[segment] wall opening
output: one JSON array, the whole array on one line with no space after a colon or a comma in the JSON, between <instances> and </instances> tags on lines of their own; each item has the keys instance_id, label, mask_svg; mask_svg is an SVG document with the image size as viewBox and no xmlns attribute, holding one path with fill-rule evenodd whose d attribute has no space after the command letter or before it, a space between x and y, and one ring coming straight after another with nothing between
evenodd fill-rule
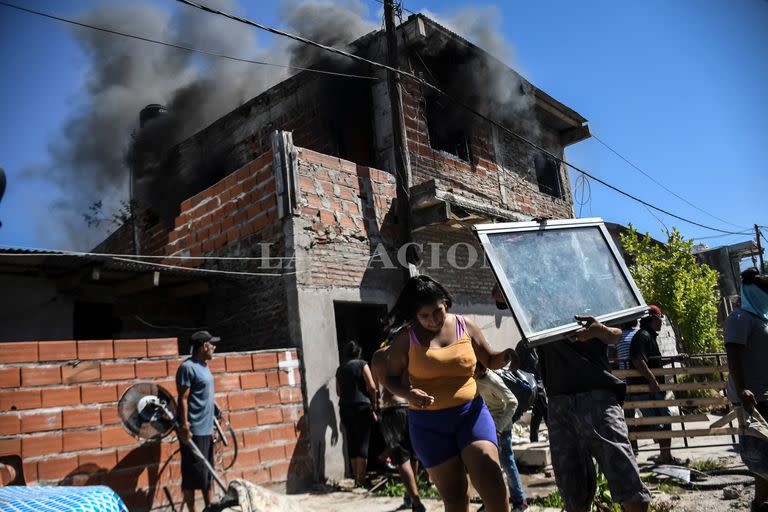
<instances>
[{"instance_id":1,"label":"wall opening","mask_svg":"<svg viewBox=\"0 0 768 512\"><path fill-rule=\"evenodd\" d=\"M430 146L434 149L446 152L453 155L466 162L471 162L471 150L470 139L464 128L464 123L460 121L458 113L455 106L450 104L445 100L436 96L428 96L426 100L426 115Z\"/></svg>"},{"instance_id":2,"label":"wall opening","mask_svg":"<svg viewBox=\"0 0 768 512\"><path fill-rule=\"evenodd\" d=\"M342 358L342 351L347 342L354 340L363 348L363 357L366 361L370 361L372 355L379 347L383 338L383 327L382 320L388 311L386 305L380 304L343 302L334 301L334 310L336 323L337 342L340 362Z\"/></svg>"},{"instance_id":3,"label":"wall opening","mask_svg":"<svg viewBox=\"0 0 768 512\"><path fill-rule=\"evenodd\" d=\"M560 178L559 163L555 160L545 155L537 154L535 157L535 165L536 177L539 191L557 198L562 198L562 186Z\"/></svg>"}]
</instances>

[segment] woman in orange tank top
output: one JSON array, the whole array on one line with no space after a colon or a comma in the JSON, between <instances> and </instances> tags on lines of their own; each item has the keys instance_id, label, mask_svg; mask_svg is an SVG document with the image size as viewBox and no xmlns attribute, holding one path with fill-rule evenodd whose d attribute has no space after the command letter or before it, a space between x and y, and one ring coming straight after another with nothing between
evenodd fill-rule
<instances>
[{"instance_id":1,"label":"woman in orange tank top","mask_svg":"<svg viewBox=\"0 0 768 512\"><path fill-rule=\"evenodd\" d=\"M506 488L499 463L495 425L482 399L478 394L473 374L477 361L494 370L511 362L512 369L516 368L517 358L512 348L498 353L490 348L481 331L472 321L448 312L452 304L450 292L428 276L416 276L407 282L391 313L395 325L408 325L395 338L388 353L386 386L391 392L408 400L410 406L408 414L410 436L416 454L434 481L443 500L446 512L465 512L469 511L468 473L488 512L507 512L509 508Z\"/></svg>"}]
</instances>

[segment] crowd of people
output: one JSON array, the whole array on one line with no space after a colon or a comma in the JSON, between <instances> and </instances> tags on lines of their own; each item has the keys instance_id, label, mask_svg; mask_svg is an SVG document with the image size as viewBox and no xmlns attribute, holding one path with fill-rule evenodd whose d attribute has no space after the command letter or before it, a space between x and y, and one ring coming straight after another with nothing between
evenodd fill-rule
<instances>
[{"instance_id":1,"label":"crowd of people","mask_svg":"<svg viewBox=\"0 0 768 512\"><path fill-rule=\"evenodd\" d=\"M662 356L657 338L665 316L657 306L650 306L641 321L613 328L590 316L574 316L581 327L566 338L531 349L522 341L515 349L493 350L479 327L468 318L451 312L453 297L440 283L427 276L416 276L407 282L390 314L384 342L372 358L370 367L360 359L360 347L352 341L346 346L344 360L337 373L337 392L353 475L357 483L363 485L371 423L378 421L389 459L398 472L406 490L405 502L415 511L423 512L416 476L420 464L441 495L446 512L468 512L470 479L482 502L482 510L494 512L525 510L528 506L512 448L512 426L523 410L504 375L521 369L531 374L536 393L526 406L532 409L530 440L536 441L541 420L546 422L556 483L568 512L589 511L597 488L597 465L606 478L612 499L620 503L625 511L649 511L651 495L639 477L636 444L630 442L626 418L635 416L635 410L623 411L624 400L664 400L664 377L652 372L671 360ZM749 417L768 418L768 278L746 271L742 307L729 316L725 336L730 372L728 395ZM768 510L768 439L741 436L742 458L757 478L754 510ZM625 381L613 375L608 349L617 360L640 374ZM682 464L672 456L670 440L659 440L659 464ZM663 417L671 415L666 407L641 409L643 417ZM507 308L498 285L491 293L499 308ZM627 385L649 389L626 397ZM642 428L663 430L671 428L669 422Z\"/></svg>"}]
</instances>

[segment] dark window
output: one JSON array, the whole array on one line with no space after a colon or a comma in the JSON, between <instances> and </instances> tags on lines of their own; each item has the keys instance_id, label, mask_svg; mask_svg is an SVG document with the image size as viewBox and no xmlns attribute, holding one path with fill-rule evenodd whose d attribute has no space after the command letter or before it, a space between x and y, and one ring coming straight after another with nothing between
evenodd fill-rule
<instances>
[{"instance_id":1,"label":"dark window","mask_svg":"<svg viewBox=\"0 0 768 512\"><path fill-rule=\"evenodd\" d=\"M471 155L469 138L464 129L465 123L453 105L448 104L442 98L434 97L428 97L426 103L426 109L430 146L434 149L449 153L467 162L471 162Z\"/></svg>"},{"instance_id":2,"label":"dark window","mask_svg":"<svg viewBox=\"0 0 768 512\"><path fill-rule=\"evenodd\" d=\"M559 198L563 197L559 169L559 163L555 160L545 155L537 155L535 158L535 166L537 183L540 192Z\"/></svg>"}]
</instances>

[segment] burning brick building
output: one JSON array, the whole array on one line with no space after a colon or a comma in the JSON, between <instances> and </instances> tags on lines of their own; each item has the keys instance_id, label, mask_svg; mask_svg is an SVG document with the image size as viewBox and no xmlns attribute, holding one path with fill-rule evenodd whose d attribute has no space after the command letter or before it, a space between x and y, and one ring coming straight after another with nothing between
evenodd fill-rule
<instances>
[{"instance_id":1,"label":"burning brick building","mask_svg":"<svg viewBox=\"0 0 768 512\"><path fill-rule=\"evenodd\" d=\"M361 63L350 64L335 58L314 60L317 69L333 69L355 77L302 72L264 92L171 149L157 148L133 153L135 199L154 213L134 238L128 224L103 241L97 251L108 253L134 252L168 257L163 263L195 267L195 279L183 296L174 296L173 316L162 318L165 324L207 326L223 337L223 351L297 347L302 360L315 478L339 478L344 470L340 444L332 442L338 427L333 380L342 344L354 338L372 351L380 339L380 319L396 298L405 277L396 264L399 244L391 105L384 71ZM422 248L420 271L438 279L455 294L454 310L474 317L494 346L514 344L519 338L512 318L496 311L490 296L494 278L471 231L472 223L574 217L568 173L561 165L414 81L404 78L402 94L409 166L411 240ZM397 28L402 66L562 158L565 147L590 137L585 118L537 88L488 53L423 15L413 15ZM113 301L111 312L122 336L149 337L158 333L135 317L152 318L169 299L155 283L130 298ZM350 47L354 53L379 62L386 60L386 40L381 30L358 39ZM136 140L147 140L163 128L163 113L146 121ZM223 270L234 273L204 276L205 270ZM210 256L251 259L205 259Z\"/></svg>"}]
</instances>

